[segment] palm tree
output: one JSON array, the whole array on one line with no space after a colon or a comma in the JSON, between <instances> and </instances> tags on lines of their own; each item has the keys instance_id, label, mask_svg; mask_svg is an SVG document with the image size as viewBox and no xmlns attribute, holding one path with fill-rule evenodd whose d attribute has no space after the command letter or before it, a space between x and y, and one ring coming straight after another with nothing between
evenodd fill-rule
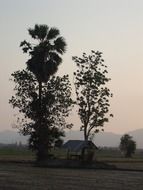
<instances>
[{"instance_id":1,"label":"palm tree","mask_svg":"<svg viewBox=\"0 0 143 190\"><path fill-rule=\"evenodd\" d=\"M56 73L58 69L58 67L62 61L61 55L66 52L66 43L63 37L60 36L60 31L56 28L50 28L46 25L40 25L36 24L33 28L29 28L28 31L30 36L32 37L33 41L34 42L30 43L26 41L25 40L21 42L20 46L22 47L24 53L28 53L30 57L26 63L27 65L27 69L32 72L35 76L38 82L39 86L39 94L38 92L39 100L39 117L37 123L38 121L38 129L39 133L43 133L42 130L42 87L43 83L47 83L50 78L50 77ZM40 147L42 145L42 141L41 143ZM41 150L44 148L40 148Z\"/></svg>"},{"instance_id":2,"label":"palm tree","mask_svg":"<svg viewBox=\"0 0 143 190\"><path fill-rule=\"evenodd\" d=\"M37 44L33 44L28 42L24 40L20 45L25 53L29 52L30 58L27 62L27 67L36 77L39 83L39 99L41 98L42 88L42 83L48 81L51 75L55 74L58 69L58 67L62 61L61 54L65 53L66 47L66 43L63 37L60 36L60 31L56 28L50 28L46 25L38 25L36 24L33 30L32 28L28 29L29 34L33 39L37 41Z\"/></svg>"}]
</instances>

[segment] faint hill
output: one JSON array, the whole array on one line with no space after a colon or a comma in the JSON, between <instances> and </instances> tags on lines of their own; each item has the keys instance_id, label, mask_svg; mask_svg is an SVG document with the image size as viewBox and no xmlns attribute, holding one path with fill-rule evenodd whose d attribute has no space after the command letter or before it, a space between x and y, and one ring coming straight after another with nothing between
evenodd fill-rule
<instances>
[{"instance_id":1,"label":"faint hill","mask_svg":"<svg viewBox=\"0 0 143 190\"><path fill-rule=\"evenodd\" d=\"M120 142L120 139L122 135L113 133L111 132L102 132L97 134L96 134L94 138L94 141L97 146L101 146L114 147L118 147Z\"/></svg>"},{"instance_id":2,"label":"faint hill","mask_svg":"<svg viewBox=\"0 0 143 190\"><path fill-rule=\"evenodd\" d=\"M133 135L133 138L137 143L138 148L143 148L143 129L140 129L136 130L128 132L128 135L129 133L132 137Z\"/></svg>"},{"instance_id":3,"label":"faint hill","mask_svg":"<svg viewBox=\"0 0 143 190\"><path fill-rule=\"evenodd\" d=\"M97 146L101 146L114 147L118 147L120 142L120 139L122 135L121 134L117 134L110 132L100 132L95 135L94 141ZM130 134L136 142L137 144L137 148L143 148L143 129L139 129L137 130L128 132L128 134ZM83 140L83 132L79 131L74 131L70 130L72 131L66 132L65 142L66 141L70 139L71 140Z\"/></svg>"},{"instance_id":4,"label":"faint hill","mask_svg":"<svg viewBox=\"0 0 143 190\"><path fill-rule=\"evenodd\" d=\"M110 132L100 132L95 135L94 141L97 146L114 147L118 147L120 142L121 134L117 134ZM0 143L8 144L17 143L21 142L22 144L26 144L27 142L28 137L26 137L22 135L21 136L18 132L10 130L8 130L0 132ZM128 134L130 134L136 142L137 144L137 148L143 148L143 129L139 129L137 130L128 132ZM66 132L66 136L64 139L64 141L71 140L83 140L83 132L79 131L76 131L70 130Z\"/></svg>"},{"instance_id":5,"label":"faint hill","mask_svg":"<svg viewBox=\"0 0 143 190\"><path fill-rule=\"evenodd\" d=\"M99 132L101 133L97 133L94 138L94 140L93 140L96 145L99 146L115 147L119 146L121 135L112 133L113 132ZM66 136L64 140L66 141L70 139L71 140L83 140L83 132L79 131L74 131L70 130L72 131L66 132Z\"/></svg>"}]
</instances>

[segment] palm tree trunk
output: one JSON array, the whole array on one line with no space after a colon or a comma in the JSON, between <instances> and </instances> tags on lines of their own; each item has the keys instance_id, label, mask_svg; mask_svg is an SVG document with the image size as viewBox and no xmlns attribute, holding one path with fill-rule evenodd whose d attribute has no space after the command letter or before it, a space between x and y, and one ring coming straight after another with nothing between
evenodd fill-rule
<instances>
[{"instance_id":1,"label":"palm tree trunk","mask_svg":"<svg viewBox=\"0 0 143 190\"><path fill-rule=\"evenodd\" d=\"M39 81L39 120L41 120L41 116L42 108L42 101L41 103L42 99L42 83L43 82Z\"/></svg>"},{"instance_id":2,"label":"palm tree trunk","mask_svg":"<svg viewBox=\"0 0 143 190\"><path fill-rule=\"evenodd\" d=\"M44 131L42 120L43 120L43 116L42 103L42 83L43 82L39 81L39 103L38 118L39 116L38 121L38 142L39 140L38 145L37 160L38 161L42 161L46 159L47 159L47 155L48 147L45 147L45 142L43 137Z\"/></svg>"}]
</instances>

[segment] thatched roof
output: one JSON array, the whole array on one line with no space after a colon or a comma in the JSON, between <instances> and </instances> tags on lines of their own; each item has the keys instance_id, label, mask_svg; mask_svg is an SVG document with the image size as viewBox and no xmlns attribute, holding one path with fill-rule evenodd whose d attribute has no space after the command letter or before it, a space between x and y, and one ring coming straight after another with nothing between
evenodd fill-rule
<instances>
[{"instance_id":1,"label":"thatched roof","mask_svg":"<svg viewBox=\"0 0 143 190\"><path fill-rule=\"evenodd\" d=\"M68 150L77 152L82 150L84 148L98 149L96 145L91 141L77 140L70 140L66 142L63 146L63 148L68 149Z\"/></svg>"}]
</instances>

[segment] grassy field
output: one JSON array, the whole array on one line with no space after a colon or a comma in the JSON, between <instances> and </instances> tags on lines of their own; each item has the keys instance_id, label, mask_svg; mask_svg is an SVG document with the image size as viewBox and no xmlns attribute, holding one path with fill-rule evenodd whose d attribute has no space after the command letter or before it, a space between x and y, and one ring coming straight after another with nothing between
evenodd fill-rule
<instances>
[{"instance_id":1,"label":"grassy field","mask_svg":"<svg viewBox=\"0 0 143 190\"><path fill-rule=\"evenodd\" d=\"M103 149L102 151L102 149L97 152L97 157L96 155L97 160L102 161L107 163L112 164L118 167L118 168L125 169L139 170L143 170L143 150L137 150L135 154L131 157L133 158L125 158L124 155L122 155L120 151L116 149Z\"/></svg>"},{"instance_id":2,"label":"grassy field","mask_svg":"<svg viewBox=\"0 0 143 190\"><path fill-rule=\"evenodd\" d=\"M6 146L8 147L0 147L0 161L34 161L35 159L35 154L31 152L31 151L24 147L12 147Z\"/></svg>"},{"instance_id":3,"label":"grassy field","mask_svg":"<svg viewBox=\"0 0 143 190\"><path fill-rule=\"evenodd\" d=\"M124 171L90 170L69 169L39 168L34 167L29 164L16 164L0 163L0 189L3 190L64 190L62 189L69 190L80 190L78 189L87 190L108 190L106 189L113 190L142 190L143 188L143 172L132 172Z\"/></svg>"},{"instance_id":4,"label":"grassy field","mask_svg":"<svg viewBox=\"0 0 143 190\"><path fill-rule=\"evenodd\" d=\"M109 148L106 148L102 149L96 150L95 155L95 159L98 161L100 161L115 165L120 168L123 169L132 169L143 170L143 150L137 150L135 154L131 157L133 158L125 158L123 154L117 149L111 149L113 148L107 149ZM66 152L63 150L59 151L55 151L55 155L60 157L61 158L66 158Z\"/></svg>"},{"instance_id":5,"label":"grassy field","mask_svg":"<svg viewBox=\"0 0 143 190\"><path fill-rule=\"evenodd\" d=\"M102 161L111 164L115 165L120 168L131 169L142 169L143 171L143 150L137 150L135 154L132 158L125 158L118 149L101 149L96 151L95 156L97 161ZM24 148L6 147L1 147L0 150L0 161L16 161L18 162L23 161L25 162L30 161L34 161L35 159L35 155L29 150L26 149L28 148ZM67 155L65 151L63 150L56 150L52 152L55 156L61 158L61 159L66 158Z\"/></svg>"},{"instance_id":6,"label":"grassy field","mask_svg":"<svg viewBox=\"0 0 143 190\"><path fill-rule=\"evenodd\" d=\"M126 171L116 170L105 170L83 169L66 169L44 168L39 168L30 163L27 163L27 161L34 161L35 156L32 152L25 149L19 149L13 148L5 147L0 149L0 190L61 190L65 189L72 190L80 190L78 189L86 190L119 190L142 190L143 188L143 158L142 151L137 151L133 158L129 159L123 157L118 150L101 150L96 152L96 156L98 161L105 161L109 163L114 164L120 168L127 169ZM142 168L142 171L128 171L128 169L141 170ZM59 155L63 157L63 152Z\"/></svg>"}]
</instances>

